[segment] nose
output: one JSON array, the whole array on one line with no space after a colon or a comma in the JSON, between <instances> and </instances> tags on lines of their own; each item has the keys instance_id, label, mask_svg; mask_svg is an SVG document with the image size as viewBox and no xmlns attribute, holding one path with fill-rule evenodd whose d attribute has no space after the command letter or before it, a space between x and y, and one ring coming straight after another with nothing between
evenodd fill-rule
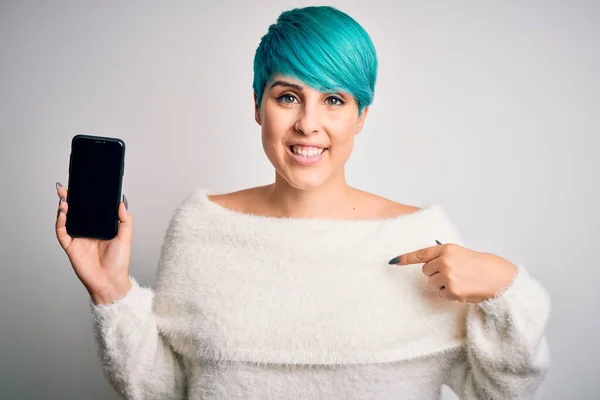
<instances>
[{"instance_id":1,"label":"nose","mask_svg":"<svg viewBox=\"0 0 600 400\"><path fill-rule=\"evenodd\" d=\"M321 118L320 111L317 105L305 104L301 109L297 120L295 126L295 130L305 135L309 135L313 133L318 133L321 127Z\"/></svg>"}]
</instances>

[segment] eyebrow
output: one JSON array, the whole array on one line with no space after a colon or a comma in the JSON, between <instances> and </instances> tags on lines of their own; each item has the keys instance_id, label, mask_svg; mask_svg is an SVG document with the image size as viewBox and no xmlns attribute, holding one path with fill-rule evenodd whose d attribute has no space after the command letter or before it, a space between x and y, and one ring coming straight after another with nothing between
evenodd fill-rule
<instances>
[{"instance_id":1,"label":"eyebrow","mask_svg":"<svg viewBox=\"0 0 600 400\"><path fill-rule=\"evenodd\" d=\"M275 81L270 87L270 89L277 86L284 86L293 88L297 90L301 91L304 89L300 86L289 82L283 81L277 80L279 81Z\"/></svg>"}]
</instances>

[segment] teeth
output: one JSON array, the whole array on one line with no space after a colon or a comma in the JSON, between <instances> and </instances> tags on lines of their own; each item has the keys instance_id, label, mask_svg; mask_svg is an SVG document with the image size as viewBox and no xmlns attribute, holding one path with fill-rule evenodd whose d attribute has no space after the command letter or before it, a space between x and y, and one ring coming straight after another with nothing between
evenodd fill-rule
<instances>
[{"instance_id":1,"label":"teeth","mask_svg":"<svg viewBox=\"0 0 600 400\"><path fill-rule=\"evenodd\" d=\"M297 155L300 155L304 157L314 157L319 155L324 152L324 148L313 147L309 147L297 145L292 145L291 148L292 152Z\"/></svg>"}]
</instances>

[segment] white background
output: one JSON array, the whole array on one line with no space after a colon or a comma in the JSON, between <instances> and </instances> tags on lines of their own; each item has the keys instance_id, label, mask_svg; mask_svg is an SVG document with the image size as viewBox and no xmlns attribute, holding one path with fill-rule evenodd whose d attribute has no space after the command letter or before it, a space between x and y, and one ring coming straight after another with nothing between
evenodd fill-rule
<instances>
[{"instance_id":1,"label":"white background","mask_svg":"<svg viewBox=\"0 0 600 400\"><path fill-rule=\"evenodd\" d=\"M67 184L70 138L78 133L122 138L127 143L125 189L135 221L131 272L144 286L153 284L161 241L174 207L196 187L222 192L268 183L274 178L272 168L262 151L259 126L253 121L252 60L260 39L282 10L311 3L266 1L162 2L2 1L0 5L0 177L2 199L0 245L0 397L10 399L117 399L104 379L96 353L87 296L53 234L56 209L55 181ZM524 265L551 292L553 305L548 331L553 366L540 393L547 400L600 398L597 362L600 357L599 241L600 101L600 3L593 1L497 2L485 1L331 1L352 16L370 32L381 60L375 100L347 167L349 184L411 205L442 204L472 249L496 253Z\"/></svg>"}]
</instances>

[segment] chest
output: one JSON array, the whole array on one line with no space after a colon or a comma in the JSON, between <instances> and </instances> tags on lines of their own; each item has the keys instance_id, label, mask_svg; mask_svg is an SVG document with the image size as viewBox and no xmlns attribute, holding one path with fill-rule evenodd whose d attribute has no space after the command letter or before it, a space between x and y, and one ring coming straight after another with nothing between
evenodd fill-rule
<instances>
[{"instance_id":1,"label":"chest","mask_svg":"<svg viewBox=\"0 0 600 400\"><path fill-rule=\"evenodd\" d=\"M329 242L316 236L303 241L303 245L264 238L259 241L223 240L204 246L191 243L179 243L176 269L169 270L168 285L160 285L156 292L155 305L160 329L180 351L192 350L199 358L273 363L299 363L322 364L388 362L456 346L462 340L464 311L459 304L439 299L436 292L427 288L427 279L421 272L420 266L391 266L386 262L393 256L429 245L429 238L424 235L405 238L402 243L387 235L370 235Z\"/></svg>"}]
</instances>

